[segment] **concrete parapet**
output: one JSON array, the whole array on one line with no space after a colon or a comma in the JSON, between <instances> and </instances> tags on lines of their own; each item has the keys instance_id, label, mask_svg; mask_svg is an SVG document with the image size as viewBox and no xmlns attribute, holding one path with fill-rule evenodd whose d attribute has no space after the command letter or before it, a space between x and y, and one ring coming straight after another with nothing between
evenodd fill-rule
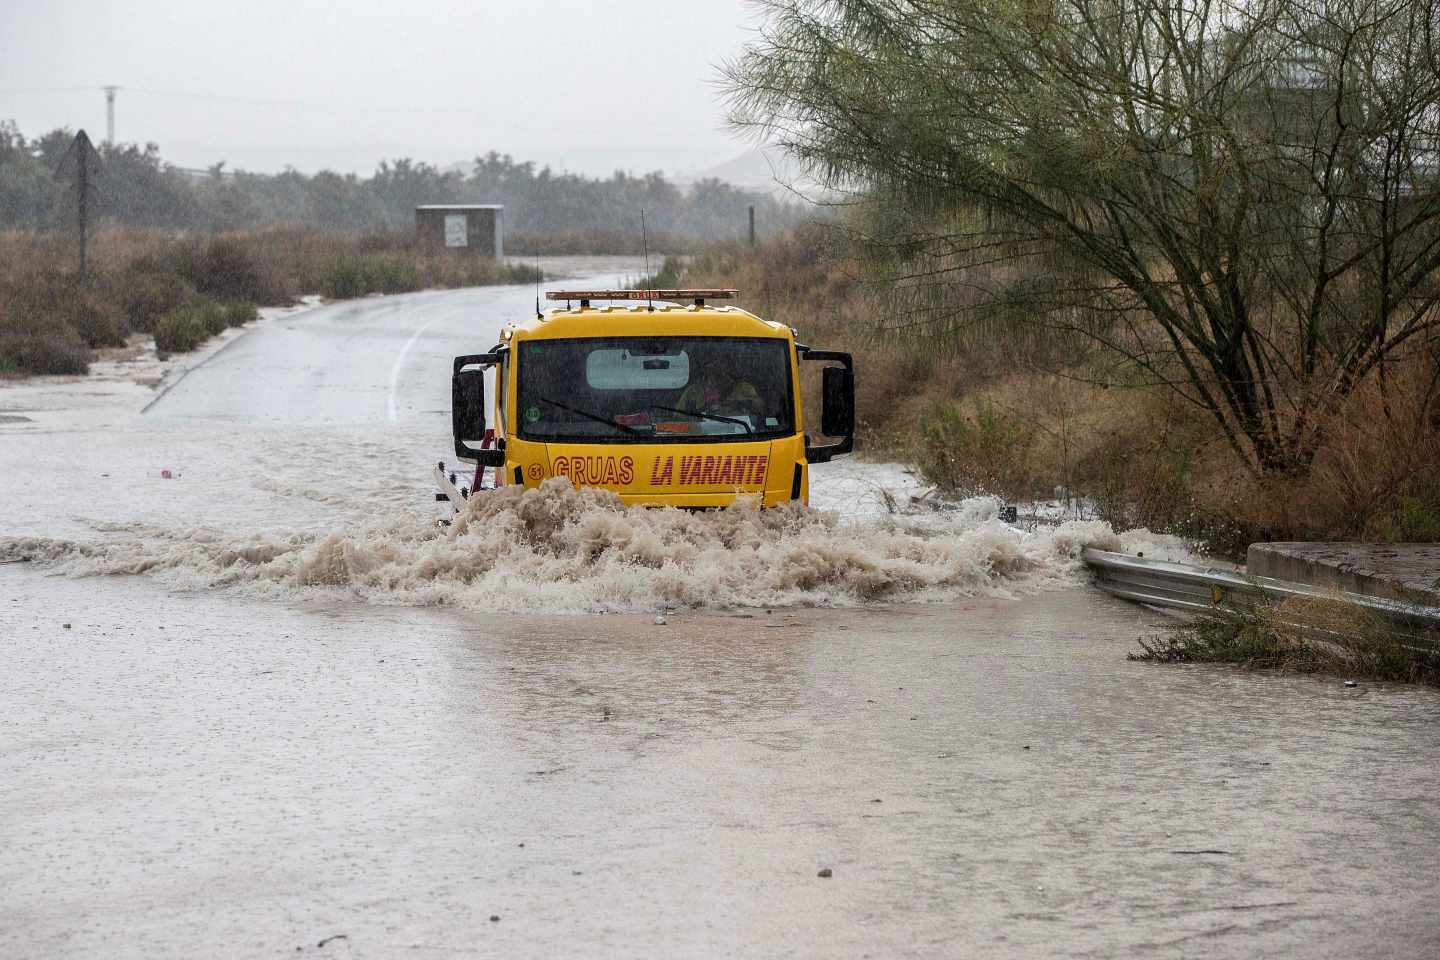
<instances>
[{"instance_id":1,"label":"concrete parapet","mask_svg":"<svg viewBox=\"0 0 1440 960\"><path fill-rule=\"evenodd\" d=\"M1440 544L1386 544L1331 542L1276 542L1251 544L1248 549L1246 570L1249 574L1337 589L1374 597L1428 605L1440 605Z\"/></svg>"}]
</instances>

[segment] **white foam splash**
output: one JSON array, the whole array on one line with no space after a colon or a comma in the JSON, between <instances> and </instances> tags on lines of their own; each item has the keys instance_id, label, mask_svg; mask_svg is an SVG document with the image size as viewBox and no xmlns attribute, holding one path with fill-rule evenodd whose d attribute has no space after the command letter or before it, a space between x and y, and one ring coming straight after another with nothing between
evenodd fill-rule
<instances>
[{"instance_id":1,"label":"white foam splash","mask_svg":"<svg viewBox=\"0 0 1440 960\"><path fill-rule=\"evenodd\" d=\"M326 535L303 533L239 536L210 529L168 529L130 524L111 525L105 538L93 541L28 538L0 539L0 560L26 556L65 576L147 574L180 589L225 589L284 598L331 595L405 605L449 604L476 610L565 612L640 611L673 608L859 604L881 600L938 600L980 595L1013 596L1080 582L1079 552L1086 544L1164 554L1163 540L1140 530L1120 537L1102 522L1071 522L1045 532L1027 533L996 520L997 503L983 499L960 504L941 521L878 517L843 519L834 512L788 506L762 511L752 500L707 513L627 507L607 491L573 489L564 479L552 479L537 489L506 488L475 498L451 527L439 531L406 514Z\"/></svg>"}]
</instances>

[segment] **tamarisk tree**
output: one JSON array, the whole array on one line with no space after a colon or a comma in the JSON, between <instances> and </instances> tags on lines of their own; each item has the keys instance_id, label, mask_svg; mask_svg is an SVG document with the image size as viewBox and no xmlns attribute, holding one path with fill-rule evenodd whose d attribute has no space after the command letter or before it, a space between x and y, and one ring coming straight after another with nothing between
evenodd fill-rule
<instances>
[{"instance_id":1,"label":"tamarisk tree","mask_svg":"<svg viewBox=\"0 0 1440 960\"><path fill-rule=\"evenodd\" d=\"M861 194L887 210L870 240L898 253L897 288L934 333L954 335L995 310L1083 336L1136 369L1211 413L1236 454L1256 474L1293 475L1307 471L1334 410L1363 382L1415 351L1436 351L1440 331L1440 33L1435 0L765 0L761 35L726 69L734 122L780 141L838 196Z\"/></svg>"}]
</instances>

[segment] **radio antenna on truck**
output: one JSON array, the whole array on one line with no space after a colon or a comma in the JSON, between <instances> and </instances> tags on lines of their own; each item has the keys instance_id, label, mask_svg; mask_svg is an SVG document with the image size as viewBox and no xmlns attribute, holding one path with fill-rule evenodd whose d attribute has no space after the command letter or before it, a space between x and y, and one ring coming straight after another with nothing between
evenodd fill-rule
<instances>
[{"instance_id":1,"label":"radio antenna on truck","mask_svg":"<svg viewBox=\"0 0 1440 960\"><path fill-rule=\"evenodd\" d=\"M642 228L642 247L645 259L645 271L647 279L651 277L648 255L648 234L643 207L641 207L640 213ZM650 312L654 311L653 302L647 297L647 307Z\"/></svg>"}]
</instances>

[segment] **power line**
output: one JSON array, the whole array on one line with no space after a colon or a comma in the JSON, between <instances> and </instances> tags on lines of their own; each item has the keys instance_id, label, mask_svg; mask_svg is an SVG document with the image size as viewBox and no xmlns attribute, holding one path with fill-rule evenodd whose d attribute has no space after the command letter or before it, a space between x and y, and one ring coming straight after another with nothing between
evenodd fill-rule
<instances>
[{"instance_id":1,"label":"power line","mask_svg":"<svg viewBox=\"0 0 1440 960\"><path fill-rule=\"evenodd\" d=\"M326 105L314 102L295 99L275 99L251 97L212 93L132 87L126 86L127 91L149 95L185 99L196 99L242 103L266 106L301 106L318 109L329 109Z\"/></svg>"},{"instance_id":2,"label":"power line","mask_svg":"<svg viewBox=\"0 0 1440 960\"><path fill-rule=\"evenodd\" d=\"M76 87L47 87L25 88L10 88L0 89L0 95L52 94L59 93L87 92L102 88L92 86L78 86Z\"/></svg>"},{"instance_id":3,"label":"power line","mask_svg":"<svg viewBox=\"0 0 1440 960\"><path fill-rule=\"evenodd\" d=\"M113 89L123 89L129 92L157 96L177 98L235 102L266 106L300 106L318 109L329 109L327 105L315 102L295 99L277 99L240 96L218 93L171 90L112 85L88 85L67 87L0 88L0 95L35 95L105 91Z\"/></svg>"}]
</instances>

